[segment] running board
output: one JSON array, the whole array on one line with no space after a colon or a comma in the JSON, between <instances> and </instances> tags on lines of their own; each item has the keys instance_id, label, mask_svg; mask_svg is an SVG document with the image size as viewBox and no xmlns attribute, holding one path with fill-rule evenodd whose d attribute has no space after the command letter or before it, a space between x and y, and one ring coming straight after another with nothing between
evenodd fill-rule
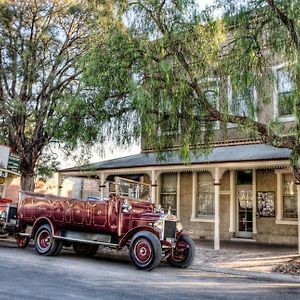
<instances>
[{"instance_id":1,"label":"running board","mask_svg":"<svg viewBox=\"0 0 300 300\"><path fill-rule=\"evenodd\" d=\"M120 245L116 244L105 242L89 240L81 239L71 238L59 236L53 236L53 238L60 240L72 242L81 243L97 245L100 245L105 246L111 248L117 249L119 246Z\"/></svg>"}]
</instances>

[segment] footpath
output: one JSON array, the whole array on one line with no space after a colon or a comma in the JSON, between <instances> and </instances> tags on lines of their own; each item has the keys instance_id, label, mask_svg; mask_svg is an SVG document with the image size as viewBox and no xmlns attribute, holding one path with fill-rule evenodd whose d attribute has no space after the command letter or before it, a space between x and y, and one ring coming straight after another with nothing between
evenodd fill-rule
<instances>
[{"instance_id":1,"label":"footpath","mask_svg":"<svg viewBox=\"0 0 300 300\"><path fill-rule=\"evenodd\" d=\"M297 251L297 247L291 247L276 245L260 244L248 242L226 241L221 242L221 249L217 251L213 249L213 241L203 240L195 240L196 250L196 255L193 264L188 268L197 271L201 271L218 273L245 277L260 280L269 280L283 282L299 283L300 288L300 275L293 275L277 273L272 272L274 268L280 265L285 264L294 258L298 256ZM129 260L128 250L124 248L120 251L100 247L97 255L105 257L114 258L122 260ZM15 240L11 238L5 239L0 239L0 243L12 243L16 245Z\"/></svg>"},{"instance_id":2,"label":"footpath","mask_svg":"<svg viewBox=\"0 0 300 300\"><path fill-rule=\"evenodd\" d=\"M279 245L259 244L252 242L228 241L221 242L220 250L213 250L213 241L209 241L195 240L197 254L191 268L199 270L227 274L256 279L280 281L299 283L300 288L300 276L296 275L282 274L273 272L274 268L287 263L292 259L298 256L298 251L297 247L290 247Z\"/></svg>"}]
</instances>

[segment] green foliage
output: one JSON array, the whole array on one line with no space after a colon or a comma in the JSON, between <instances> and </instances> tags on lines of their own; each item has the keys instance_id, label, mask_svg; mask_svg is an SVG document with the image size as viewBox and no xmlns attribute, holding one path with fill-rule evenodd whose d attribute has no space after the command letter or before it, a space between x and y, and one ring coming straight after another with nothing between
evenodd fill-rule
<instances>
[{"instance_id":1,"label":"green foliage","mask_svg":"<svg viewBox=\"0 0 300 300\"><path fill-rule=\"evenodd\" d=\"M57 155L50 153L45 153L44 155L40 157L41 158L37 161L36 168L36 175L39 180L45 181L53 176L53 174L57 171L59 166L59 162L57 160Z\"/></svg>"},{"instance_id":2,"label":"green foliage","mask_svg":"<svg viewBox=\"0 0 300 300\"><path fill-rule=\"evenodd\" d=\"M162 158L165 154L162 150L179 147L181 157L188 163L191 149L199 149L205 153L209 153L217 129L223 130L223 138L227 133L227 123L234 123L239 126L234 129L242 132L244 137L259 138L264 142L279 147L287 147L299 154L298 146L300 138L299 112L300 86L299 6L296 1L282 1L254 0L244 1L220 0L217 4L200 13L195 1L137 0L139 1L114 1L115 18L109 21L104 38L93 37L93 46L82 61L86 67L84 74L84 85L94 87L93 98L107 109L106 116L110 116L107 112L113 112L112 122L106 123L107 133L113 132L116 140L121 143L127 143L141 134L144 148L156 149ZM283 114L293 111L296 115L296 122L286 126L273 116L273 88L278 82L271 67L286 61L295 84L292 91L279 97L279 112ZM228 103L228 79L231 85L232 103ZM221 19L215 18L215 11L221 8L224 13ZM254 90L259 102L254 101Z\"/></svg>"},{"instance_id":3,"label":"green foliage","mask_svg":"<svg viewBox=\"0 0 300 300\"><path fill-rule=\"evenodd\" d=\"M105 32L104 28L113 13L110 1L104 1L96 6L85 1L56 1L41 0L33 1L5 0L0 2L0 113L1 139L5 140L20 156L20 169L22 175L34 174L35 165L40 160L45 147L53 140L62 142L69 148L74 148L80 143L91 143L96 139L103 122L102 116L105 94L95 103L91 89L86 90L80 81L84 66L80 61L81 56L88 50L91 35L99 37ZM27 186L32 189L32 184Z\"/></svg>"},{"instance_id":4,"label":"green foliage","mask_svg":"<svg viewBox=\"0 0 300 300\"><path fill-rule=\"evenodd\" d=\"M103 103L104 99L109 99L105 106L115 116L107 126L109 132L113 132L113 137L118 142L125 144L142 135L143 142L161 152L165 149L181 146L181 156L188 161L189 149L212 141L213 130L216 117L211 117L209 110L215 106L211 102L205 108L205 91L207 87L207 82L198 82L200 78L218 77L216 63L219 56L220 43L225 39L224 30L222 22L213 20L207 12L199 14L198 8L194 1L144 1L128 2L117 10L122 13L122 17L109 24L105 38L94 37L94 44L83 60L86 69L84 75L85 85L94 87L96 102ZM197 96L193 86L195 79L199 88ZM185 62L189 65L186 69ZM202 119L212 119L207 121Z\"/></svg>"}]
</instances>

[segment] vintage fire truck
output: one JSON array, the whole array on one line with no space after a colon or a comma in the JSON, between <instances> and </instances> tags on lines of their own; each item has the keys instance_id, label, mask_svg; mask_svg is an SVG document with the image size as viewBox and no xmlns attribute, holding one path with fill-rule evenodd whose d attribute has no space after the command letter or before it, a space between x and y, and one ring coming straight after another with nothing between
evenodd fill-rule
<instances>
[{"instance_id":1,"label":"vintage fire truck","mask_svg":"<svg viewBox=\"0 0 300 300\"><path fill-rule=\"evenodd\" d=\"M48 256L58 255L63 246L72 246L75 252L80 255L94 255L100 245L120 250L124 247L128 247L130 256L133 263L138 269L151 270L159 265L162 257L172 266L182 268L188 267L192 263L195 253L195 247L192 239L183 233L183 229L176 217L169 212L165 213L151 202L149 197L149 187L144 184L136 183L120 178L114 189L110 191L108 195L102 199L91 197L85 200L48 195L24 191L20 192L18 204L8 203L2 204L2 211L0 208L0 232L14 232L19 248L25 248L30 240L34 240L34 247L38 254Z\"/></svg>"}]
</instances>

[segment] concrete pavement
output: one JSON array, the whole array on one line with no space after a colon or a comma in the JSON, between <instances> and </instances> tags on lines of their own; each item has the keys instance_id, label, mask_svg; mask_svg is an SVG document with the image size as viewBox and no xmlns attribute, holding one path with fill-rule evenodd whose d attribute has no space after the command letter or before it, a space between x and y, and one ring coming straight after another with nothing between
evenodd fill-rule
<instances>
[{"instance_id":1,"label":"concrete pavement","mask_svg":"<svg viewBox=\"0 0 300 300\"><path fill-rule=\"evenodd\" d=\"M276 266L286 263L298 255L297 252L297 247L291 247L280 245L259 244L252 242L230 241L225 241L221 242L221 249L217 251L213 249L213 241L201 240L197 240L195 241L197 252L193 265L190 267L200 270L242 276L249 278L290 282L295 282L300 283L300 276L297 276L285 274L274 273L273 270Z\"/></svg>"},{"instance_id":2,"label":"concrete pavement","mask_svg":"<svg viewBox=\"0 0 300 300\"><path fill-rule=\"evenodd\" d=\"M299 283L300 285L300 276L296 276L285 274L281 274L272 272L273 268L288 261L297 256L297 247L291 247L276 245L267 245L250 242L225 241L221 243L221 249L217 251L213 249L213 241L201 240L195 240L196 250L196 254L194 262L190 267L190 269L240 276L248 278ZM125 248L118 252L107 248L100 248L97 255L105 257L106 256L122 260L129 260L128 250ZM15 243L14 239L11 238L7 239L0 239L0 247L2 242L5 243Z\"/></svg>"}]
</instances>

